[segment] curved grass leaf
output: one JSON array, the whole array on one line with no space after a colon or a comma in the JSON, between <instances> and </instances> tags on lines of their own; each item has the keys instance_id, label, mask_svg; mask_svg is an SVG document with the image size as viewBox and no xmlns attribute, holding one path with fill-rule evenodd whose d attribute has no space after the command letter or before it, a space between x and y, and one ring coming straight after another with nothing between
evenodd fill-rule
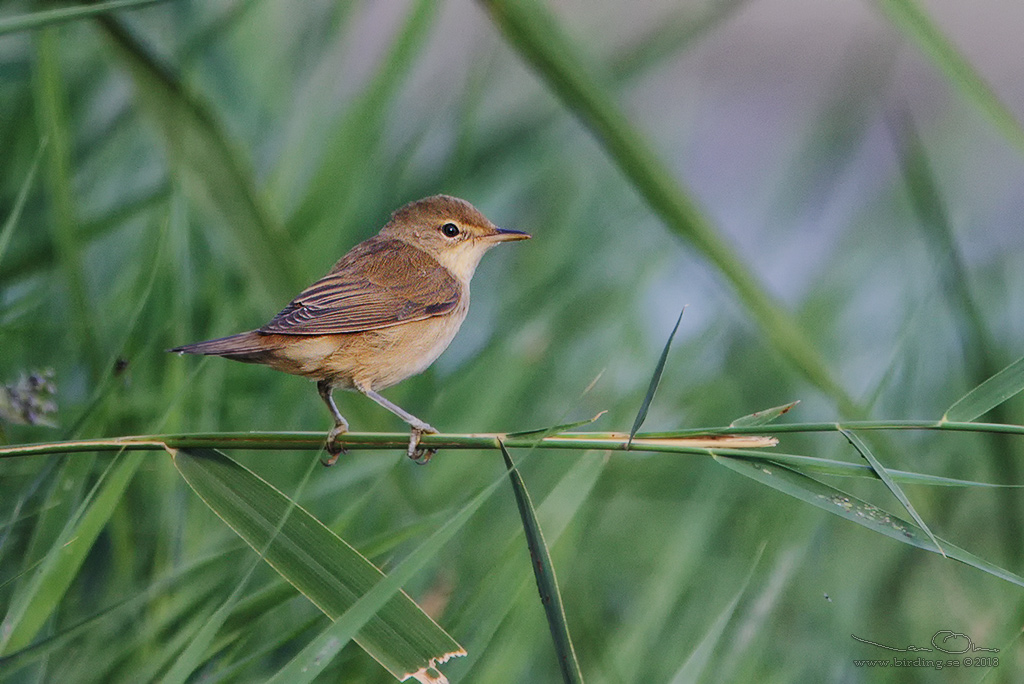
<instances>
[{"instance_id":1,"label":"curved grass leaf","mask_svg":"<svg viewBox=\"0 0 1024 684\"><path fill-rule=\"evenodd\" d=\"M174 464L183 477L204 502L255 550L265 549L264 560L333 620L337 620L371 592L379 597L384 574L332 531L277 489L222 453L211 449L182 449L174 452ZM396 590L355 634L353 640L397 678L403 679L465 651L406 595Z\"/></svg>"},{"instance_id":2,"label":"curved grass leaf","mask_svg":"<svg viewBox=\"0 0 1024 684\"><path fill-rule=\"evenodd\" d=\"M777 419L788 412L798 404L799 400L787 404L763 410L738 418L730 423L730 427L753 427L767 424Z\"/></svg>"},{"instance_id":3,"label":"curved grass leaf","mask_svg":"<svg viewBox=\"0 0 1024 684\"><path fill-rule=\"evenodd\" d=\"M499 441L502 453L519 510L541 601L544 608L563 679L567 684L582 683L583 679L572 643L552 561L530 497L523 480L504 444Z\"/></svg>"},{"instance_id":4,"label":"curved grass leaf","mask_svg":"<svg viewBox=\"0 0 1024 684\"><path fill-rule=\"evenodd\" d=\"M646 418L648 411L661 379L670 349L685 310L685 305L680 313L663 349L651 378L647 392L634 421L627 444L627 448L632 442L634 437Z\"/></svg>"},{"instance_id":5,"label":"curved grass leaf","mask_svg":"<svg viewBox=\"0 0 1024 684\"><path fill-rule=\"evenodd\" d=\"M761 460L788 466L805 473L816 473L841 477L857 477L879 479L877 474L870 465L792 454L778 454L773 452L769 455L765 454ZM1024 488L1024 484L1008 484L973 481L893 469L887 469L887 473L897 482L948 487L974 487L1004 489Z\"/></svg>"},{"instance_id":6,"label":"curved grass leaf","mask_svg":"<svg viewBox=\"0 0 1024 684\"><path fill-rule=\"evenodd\" d=\"M999 346L990 330L978 298L972 290L970 272L959 245L944 197L930 161L930 155L909 113L898 111L890 123L905 185L919 224L925 234L924 244L931 250L934 273L946 300L964 355L963 363L967 382L976 387L1001 370L995 358ZM1003 489L992 503L994 514L1004 518L999 530L1010 556L1018 559L1024 556L1024 514L1015 493ZM1000 473L1004 482L1013 483L1024 481L1024 444L1006 435L988 434L986 438L994 472ZM999 424L1015 420L1005 403L991 408L989 419Z\"/></svg>"},{"instance_id":7,"label":"curved grass leaf","mask_svg":"<svg viewBox=\"0 0 1024 684\"><path fill-rule=\"evenodd\" d=\"M752 462L715 454L714 459L724 466L781 492L808 503L905 544L944 555L999 578L1024 588L1024 577L997 566L941 538L942 549L917 526L890 514L884 510L803 474L781 465Z\"/></svg>"},{"instance_id":8,"label":"curved grass leaf","mask_svg":"<svg viewBox=\"0 0 1024 684\"><path fill-rule=\"evenodd\" d=\"M952 405L942 417L941 422L968 422L973 421L1020 392L1024 389L1024 356L1017 360L972 390Z\"/></svg>"}]
</instances>

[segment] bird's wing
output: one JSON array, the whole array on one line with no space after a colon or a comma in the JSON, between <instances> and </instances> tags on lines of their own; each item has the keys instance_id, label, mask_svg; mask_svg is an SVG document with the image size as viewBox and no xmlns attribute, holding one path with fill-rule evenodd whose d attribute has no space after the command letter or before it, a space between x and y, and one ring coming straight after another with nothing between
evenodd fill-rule
<instances>
[{"instance_id":1,"label":"bird's wing","mask_svg":"<svg viewBox=\"0 0 1024 684\"><path fill-rule=\"evenodd\" d=\"M458 305L461 295L461 284L429 254L399 240L372 238L355 247L338 262L327 275L307 288L258 332L297 335L321 335L357 332L387 327L443 314L452 310Z\"/></svg>"}]
</instances>

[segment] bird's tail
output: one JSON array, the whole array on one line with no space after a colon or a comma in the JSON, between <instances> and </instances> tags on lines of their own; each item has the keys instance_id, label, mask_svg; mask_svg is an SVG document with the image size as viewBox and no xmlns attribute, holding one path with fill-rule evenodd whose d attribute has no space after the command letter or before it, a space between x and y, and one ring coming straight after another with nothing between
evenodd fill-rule
<instances>
[{"instance_id":1,"label":"bird's tail","mask_svg":"<svg viewBox=\"0 0 1024 684\"><path fill-rule=\"evenodd\" d=\"M185 345L168 350L172 353L206 355L214 355L245 362L256 363L261 363L271 349L266 337L254 331L250 331L229 336Z\"/></svg>"}]
</instances>

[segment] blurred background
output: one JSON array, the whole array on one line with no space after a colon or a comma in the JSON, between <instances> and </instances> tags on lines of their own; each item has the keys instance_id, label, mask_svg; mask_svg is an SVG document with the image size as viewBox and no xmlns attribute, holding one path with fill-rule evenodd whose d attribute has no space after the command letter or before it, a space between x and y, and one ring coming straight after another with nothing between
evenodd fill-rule
<instances>
[{"instance_id":1,"label":"blurred background","mask_svg":"<svg viewBox=\"0 0 1024 684\"><path fill-rule=\"evenodd\" d=\"M506 2L178 1L0 36L0 380L11 388L32 373L50 372L54 396L25 379L22 391L40 399L34 421L0 404L0 438L9 443L149 433L329 429L329 418L311 383L260 367L167 355L172 346L258 327L406 201L441 192L467 198L499 225L533 233L534 240L490 252L476 273L470 315L452 346L429 371L386 392L387 397L446 432L522 431L606 413L592 429L629 430L680 308L687 307L645 430L719 426L760 409L801 400L785 421L936 419L967 391L1024 353L1024 131L1024 5L996 0L889 0L818 3L806 0L546 1L538 6L558 30L545 45L591 76L604 103L622 111L629 135L669 171L672 187L728 250L716 260L685 223L668 218L583 113L499 20ZM892 655L853 640L926 645L938 629L968 634L976 645L1002 649L988 681L1020 681L1022 590L1007 581L894 541L747 480L701 456L544 451L526 456L521 469L543 518L583 675L591 682L732 681L910 681L934 677L929 669L865 670L852 661ZM53 597L32 653L0 668L10 681L142 681L158 676L236 585L251 551L187 488L164 453L152 452L126 485L78 572ZM558 672L511 494L503 488L406 588L471 654L442 668L456 682L555 682ZM316 471L299 502L386 571L503 471L493 452L448 451L420 469L396 452L351 452L334 468ZM5 459L0 464L0 613L16 603L42 556L112 463L109 453ZM1024 572L1024 506L1015 489L907 487L907 494L935 533L1012 572ZM258 681L273 673L328 623L311 604L296 592L226 626L195 681ZM888 467L995 483L1024 484L1021 444L994 436L899 432L880 437L876 454ZM232 456L290 494L309 467L310 452L231 452ZM400 431L397 419L361 397L341 393L338 406L356 431ZM321 680L389 682L384 670L350 644ZM785 452L858 461L846 440L828 435L782 435ZM829 483L904 515L880 483L834 478ZM14 0L0 5L0 22L52 6ZM1021 424L1023 403L1013 399L985 419ZM243 590L253 597L274 575L262 567ZM987 671L958 669L941 677L975 682ZM787 345L779 326L798 333L800 346Z\"/></svg>"}]
</instances>

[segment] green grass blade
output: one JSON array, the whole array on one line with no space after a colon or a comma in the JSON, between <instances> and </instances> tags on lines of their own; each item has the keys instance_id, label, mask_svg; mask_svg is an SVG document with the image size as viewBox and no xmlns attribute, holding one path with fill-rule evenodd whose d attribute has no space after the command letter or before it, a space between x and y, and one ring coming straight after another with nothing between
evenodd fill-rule
<instances>
[{"instance_id":1,"label":"green grass blade","mask_svg":"<svg viewBox=\"0 0 1024 684\"><path fill-rule=\"evenodd\" d=\"M25 205L29 191L34 181L42 155L46 146L46 139L43 139L40 144L29 170L20 188L14 204L0 231L0 263L3 257Z\"/></svg>"},{"instance_id":2,"label":"green grass blade","mask_svg":"<svg viewBox=\"0 0 1024 684\"><path fill-rule=\"evenodd\" d=\"M248 584L250 578L265 557L268 546L274 542L294 509L290 507L285 510L275 529L267 537L267 542L258 552L258 557L252 561L248 569L236 583L231 593L208 618L204 619L188 644L177 657L168 671L161 679L161 684L183 684L205 662L208 650L226 622L232 615L242 596L242 592ZM296 490L303 491L316 463L311 461L304 477Z\"/></svg>"},{"instance_id":3,"label":"green grass blade","mask_svg":"<svg viewBox=\"0 0 1024 684\"><path fill-rule=\"evenodd\" d=\"M517 437L515 438L534 436L541 439L545 437L561 433L596 422L596 421L608 411L602 411L592 418L585 420L561 424L548 427L507 433L506 437Z\"/></svg>"},{"instance_id":4,"label":"green grass blade","mask_svg":"<svg viewBox=\"0 0 1024 684\"><path fill-rule=\"evenodd\" d=\"M59 548L67 536L69 527L84 498L85 483L93 469L96 457L94 453L86 453L80 458L75 457L59 459L55 458L43 465L31 483L20 491L12 510L12 515L16 514L39 493L40 512L33 520L29 542L21 560L15 577L9 580L18 583L10 596L0 633L0 654L6 653L2 635L8 633L11 625L21 618L36 589L31 586L36 577L35 572L50 556L54 548ZM5 545L0 550L6 553L8 544L12 541L6 531L1 539Z\"/></svg>"},{"instance_id":5,"label":"green grass blade","mask_svg":"<svg viewBox=\"0 0 1024 684\"><path fill-rule=\"evenodd\" d=\"M230 594L212 614L205 616L189 639L188 643L174 659L169 669L160 679L161 684L177 684L186 681L207 660L207 652L219 632L235 607L241 594L257 564L254 563L238 582Z\"/></svg>"},{"instance_id":6,"label":"green grass blade","mask_svg":"<svg viewBox=\"0 0 1024 684\"><path fill-rule=\"evenodd\" d=\"M467 645L468 657L457 665L465 674L466 681L470 681L474 673L473 668L485 653L502 623L519 600L531 586L536 587L536 580L531 581L532 572L527 575L516 560L521 557L520 535L523 529L519 526L505 544L485 582L468 607L457 617L456 628L465 626L465 631L471 634ZM609 460L594 453L585 453L556 484L538 508L538 517L547 533L545 538L556 544L590 496Z\"/></svg>"},{"instance_id":7,"label":"green grass blade","mask_svg":"<svg viewBox=\"0 0 1024 684\"><path fill-rule=\"evenodd\" d=\"M323 670L344 643L351 639L363 624L380 610L392 596L398 593L403 585L459 531L479 508L497 489L503 481L503 477L494 480L402 561L394 570L372 587L327 629L320 634L270 680L269 684L300 684L310 681ZM468 655L462 648L433 659L418 671L403 674L391 672L402 681L410 677L434 684L447 684L448 679L435 668L451 657Z\"/></svg>"},{"instance_id":8,"label":"green grass blade","mask_svg":"<svg viewBox=\"0 0 1024 684\"><path fill-rule=\"evenodd\" d=\"M852 432L840 427L838 429L858 452L868 463L873 471L889 490L900 502L917 523L925 532L944 557L945 553L936 538L915 509L904 492L894 480L887 469L879 462L865 442Z\"/></svg>"},{"instance_id":9,"label":"green grass blade","mask_svg":"<svg viewBox=\"0 0 1024 684\"><path fill-rule=\"evenodd\" d=\"M504 444L499 443L519 510L541 601L544 608L563 679L567 684L582 683L583 679L572 643L552 561L528 491L521 476Z\"/></svg>"},{"instance_id":10,"label":"green grass blade","mask_svg":"<svg viewBox=\"0 0 1024 684\"><path fill-rule=\"evenodd\" d=\"M34 573L23 594L18 597L18 602L6 616L2 628L3 638L0 642L0 654L6 655L26 647L35 637L61 601L97 538L107 523L144 457L137 453L124 453L113 461L106 475L94 488L94 494L83 502L80 517L56 540L43 562Z\"/></svg>"},{"instance_id":11,"label":"green grass blade","mask_svg":"<svg viewBox=\"0 0 1024 684\"><path fill-rule=\"evenodd\" d=\"M670 349L685 310L685 305L679 315L662 351L651 378L647 392L636 416L628 438L630 444L646 418L650 407L664 371L665 366Z\"/></svg>"},{"instance_id":12,"label":"green grass blade","mask_svg":"<svg viewBox=\"0 0 1024 684\"><path fill-rule=\"evenodd\" d=\"M63 431L68 435L79 434L93 413L110 399L115 389L117 359L130 357L129 349L132 341L140 338L139 323L148 304L162 264L165 258L168 229L168 222L164 221L158 229L150 259L139 269L137 285L132 291L139 294L127 318L121 320L118 329L122 331L119 340L111 346L114 351L109 356L103 366L105 370L93 386L89 402L74 422Z\"/></svg>"},{"instance_id":13,"label":"green grass blade","mask_svg":"<svg viewBox=\"0 0 1024 684\"><path fill-rule=\"evenodd\" d=\"M259 550L266 547L265 560L330 618L337 620L382 582L384 575L357 551L281 492L224 454L210 449L176 450L173 462L183 477L204 502L253 548ZM403 593L396 593L356 632L355 641L390 672L400 679L463 652L460 646ZM292 509L277 535L272 537L288 509Z\"/></svg>"},{"instance_id":14,"label":"green grass blade","mask_svg":"<svg viewBox=\"0 0 1024 684\"><path fill-rule=\"evenodd\" d=\"M991 120L1002 135L1024 153L1024 129L1012 112L999 98L992 88L931 19L916 0L876 0L878 5L894 25L911 38L945 75L952 85L959 90Z\"/></svg>"},{"instance_id":15,"label":"green grass blade","mask_svg":"<svg viewBox=\"0 0 1024 684\"><path fill-rule=\"evenodd\" d=\"M765 425L774 421L783 415L787 413L799 403L799 400L784 405L763 410L738 418L730 423L730 427L751 427Z\"/></svg>"},{"instance_id":16,"label":"green grass blade","mask_svg":"<svg viewBox=\"0 0 1024 684\"><path fill-rule=\"evenodd\" d=\"M557 23L548 10L535 0L481 0L507 39L531 64L552 90L593 134L640 194L671 230L691 244L721 272L779 354L786 358L813 384L834 399L843 415L856 419L865 413L833 376L818 350L806 336L793 317L772 297L711 222L697 202L680 184L670 169L656 154L653 147L632 124L598 78L592 72L574 41Z\"/></svg>"},{"instance_id":17,"label":"green grass blade","mask_svg":"<svg viewBox=\"0 0 1024 684\"><path fill-rule=\"evenodd\" d=\"M918 527L868 503L810 477L780 465L770 465L715 455L715 460L724 466L781 492L905 544L944 555L989 574L1024 588L1024 577L997 566L945 540L941 540L942 550Z\"/></svg>"},{"instance_id":18,"label":"green grass blade","mask_svg":"<svg viewBox=\"0 0 1024 684\"><path fill-rule=\"evenodd\" d=\"M973 421L1020 392L1024 389L1024 357L1021 357L979 385L957 401L947 410L942 418L942 422L968 422Z\"/></svg>"},{"instance_id":19,"label":"green grass blade","mask_svg":"<svg viewBox=\"0 0 1024 684\"><path fill-rule=\"evenodd\" d=\"M114 17L104 15L99 20L114 46L121 62L131 75L142 111L157 124L173 171L180 179L189 197L208 214L217 218L230 232L238 249L238 264L249 271L253 283L262 289L267 302L275 306L290 298L301 284L294 251L282 224L275 219L256 187L253 173L214 114L198 96L187 89L176 74L157 60L151 52Z\"/></svg>"},{"instance_id":20,"label":"green grass blade","mask_svg":"<svg viewBox=\"0 0 1024 684\"><path fill-rule=\"evenodd\" d=\"M940 186L930 164L929 153L908 113L900 113L891 125L904 181L918 222L925 234L925 245L932 251L935 274L954 320L969 387L979 385L999 371L1002 363L996 359L1000 348L990 330L979 302L971 287L972 277L959 246ZM1011 558L1020 558L1024 550L1024 517L1015 493L1003 489L992 502L993 512L1004 520L999 529ZM989 434L986 438L994 472L1000 473L1003 482L1014 483L1023 481L1024 444L1007 435ZM992 422L1007 423L1016 420L1005 403L991 408L989 418Z\"/></svg>"},{"instance_id":21,"label":"green grass blade","mask_svg":"<svg viewBox=\"0 0 1024 684\"><path fill-rule=\"evenodd\" d=\"M855 477L879 479L871 465L789 454L777 454L773 452L769 455L765 454L762 460L773 463L778 463L805 473L816 473L841 477ZM887 469L888 474L897 482L947 487L974 487L1004 489L1023 488L1024 484L1006 484L974 481L892 469Z\"/></svg>"},{"instance_id":22,"label":"green grass blade","mask_svg":"<svg viewBox=\"0 0 1024 684\"><path fill-rule=\"evenodd\" d=\"M136 9L144 6L166 1L167 0L111 0L93 4L63 7L55 9L39 11L0 20L0 35L36 29L51 25L63 23L119 10Z\"/></svg>"}]
</instances>

